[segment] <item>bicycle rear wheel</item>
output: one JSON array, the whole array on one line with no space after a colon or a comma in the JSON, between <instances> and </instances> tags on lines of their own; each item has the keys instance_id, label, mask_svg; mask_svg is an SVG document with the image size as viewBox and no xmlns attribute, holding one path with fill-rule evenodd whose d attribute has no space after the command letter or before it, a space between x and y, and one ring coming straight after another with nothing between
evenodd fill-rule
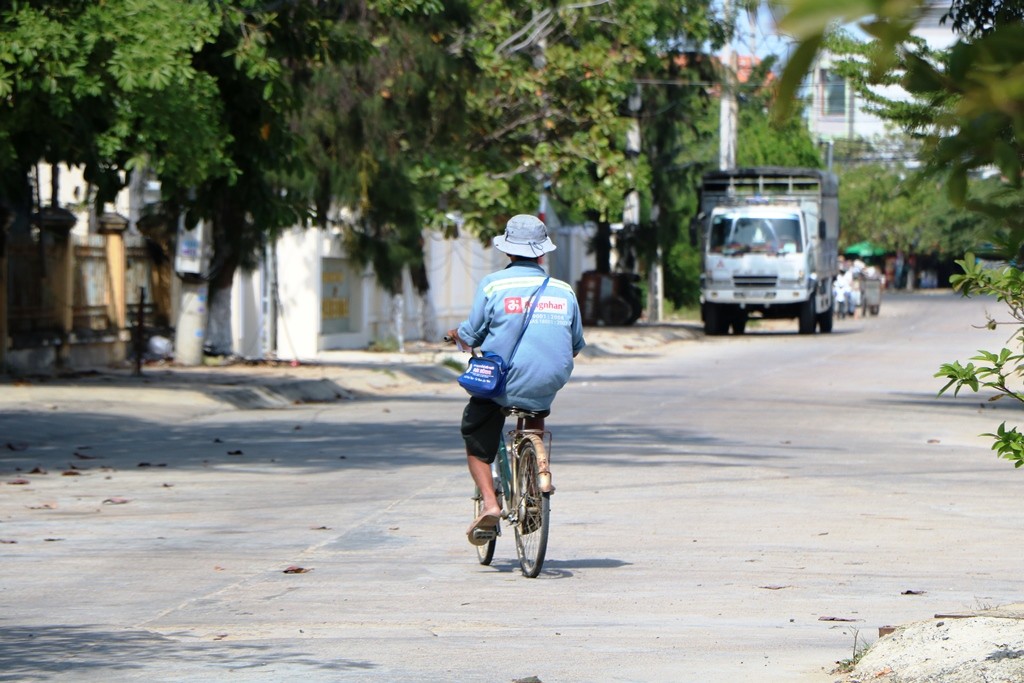
<instances>
[{"instance_id":1,"label":"bicycle rear wheel","mask_svg":"<svg viewBox=\"0 0 1024 683\"><path fill-rule=\"evenodd\" d=\"M486 543L479 546L475 546L480 565L490 565L494 554L497 535ZM481 493L478 487L474 487L474 495L473 499L474 503L473 519L476 520L481 513L483 508L483 501Z\"/></svg>"},{"instance_id":2,"label":"bicycle rear wheel","mask_svg":"<svg viewBox=\"0 0 1024 683\"><path fill-rule=\"evenodd\" d=\"M542 492L538 464L538 453L543 454L545 448L541 436L530 434L523 437L516 450L516 489L514 496L516 503L516 522L514 527L517 551L523 576L534 579L541 571L546 551L550 521L550 494Z\"/></svg>"}]
</instances>

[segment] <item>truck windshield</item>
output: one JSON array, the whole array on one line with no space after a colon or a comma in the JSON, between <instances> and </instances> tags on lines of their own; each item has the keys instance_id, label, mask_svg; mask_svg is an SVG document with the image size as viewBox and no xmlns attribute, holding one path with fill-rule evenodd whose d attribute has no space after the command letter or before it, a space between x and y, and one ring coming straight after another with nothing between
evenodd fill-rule
<instances>
[{"instance_id":1,"label":"truck windshield","mask_svg":"<svg viewBox=\"0 0 1024 683\"><path fill-rule=\"evenodd\" d=\"M794 217L744 217L736 218L726 215L714 216L710 231L708 247L709 252L730 255L746 253L768 253L775 254L798 253L803 251L799 221Z\"/></svg>"}]
</instances>

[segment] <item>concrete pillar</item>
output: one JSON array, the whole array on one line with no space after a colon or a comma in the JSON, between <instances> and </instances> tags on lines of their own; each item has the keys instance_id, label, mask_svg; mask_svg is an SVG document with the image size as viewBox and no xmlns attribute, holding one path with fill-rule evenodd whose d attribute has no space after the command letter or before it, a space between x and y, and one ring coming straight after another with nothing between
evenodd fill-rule
<instances>
[{"instance_id":1,"label":"concrete pillar","mask_svg":"<svg viewBox=\"0 0 1024 683\"><path fill-rule=\"evenodd\" d=\"M178 364L190 366L202 365L203 359L203 348L208 308L208 284L204 281L190 279L181 281L181 289L180 304L175 329L175 360Z\"/></svg>"},{"instance_id":2,"label":"concrete pillar","mask_svg":"<svg viewBox=\"0 0 1024 683\"><path fill-rule=\"evenodd\" d=\"M106 247L108 306L108 315L118 339L112 352L112 359L119 361L127 358L126 342L130 337L127 330L126 280L127 263L124 233L128 225L127 219L115 213L104 213L98 217L99 233L105 235Z\"/></svg>"},{"instance_id":3,"label":"concrete pillar","mask_svg":"<svg viewBox=\"0 0 1024 683\"><path fill-rule=\"evenodd\" d=\"M55 322L61 339L55 360L57 367L65 367L69 364L71 355L70 340L73 324L74 300L74 251L70 232L78 220L69 210L56 206L48 206L32 216L32 222L42 230L40 238L45 242L51 240L52 248L47 251L44 264L47 279L51 282Z\"/></svg>"}]
</instances>

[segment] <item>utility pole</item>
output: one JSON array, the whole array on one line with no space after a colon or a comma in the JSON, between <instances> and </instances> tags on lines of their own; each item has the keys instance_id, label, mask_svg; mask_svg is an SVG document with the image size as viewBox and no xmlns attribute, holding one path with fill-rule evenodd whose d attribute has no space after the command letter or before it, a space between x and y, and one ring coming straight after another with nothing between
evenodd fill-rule
<instances>
[{"instance_id":1,"label":"utility pole","mask_svg":"<svg viewBox=\"0 0 1024 683\"><path fill-rule=\"evenodd\" d=\"M728 39L723 49L721 58L724 78L722 84L720 106L720 140L719 169L724 170L734 168L736 164L736 149L738 110L736 96L737 68L737 57L732 46L732 37L734 25L734 17L733 0L724 0L725 20L729 27L729 34Z\"/></svg>"},{"instance_id":2,"label":"utility pole","mask_svg":"<svg viewBox=\"0 0 1024 683\"><path fill-rule=\"evenodd\" d=\"M175 361L180 365L193 366L202 365L208 312L208 285L206 277L209 260L208 230L203 220L192 226L187 226L183 209L179 218L175 270L180 278L180 301L175 328Z\"/></svg>"}]
</instances>

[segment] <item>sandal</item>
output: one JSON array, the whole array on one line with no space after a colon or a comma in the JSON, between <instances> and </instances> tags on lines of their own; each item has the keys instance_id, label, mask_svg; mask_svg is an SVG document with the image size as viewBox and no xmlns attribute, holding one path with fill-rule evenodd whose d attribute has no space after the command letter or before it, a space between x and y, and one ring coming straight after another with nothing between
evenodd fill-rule
<instances>
[{"instance_id":1,"label":"sandal","mask_svg":"<svg viewBox=\"0 0 1024 683\"><path fill-rule=\"evenodd\" d=\"M478 546L483 545L490 541L495 535L495 531L500 519L500 515L488 513L484 513L479 516L470 526L467 530L467 536L470 543Z\"/></svg>"}]
</instances>

